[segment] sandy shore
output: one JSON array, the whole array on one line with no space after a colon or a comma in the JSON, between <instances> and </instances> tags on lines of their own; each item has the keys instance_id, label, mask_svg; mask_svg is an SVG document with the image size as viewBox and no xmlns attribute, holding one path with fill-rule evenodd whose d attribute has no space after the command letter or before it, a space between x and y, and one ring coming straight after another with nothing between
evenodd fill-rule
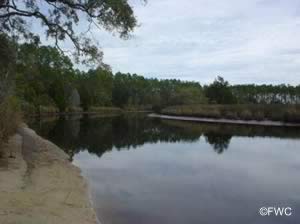
<instances>
[{"instance_id":1,"label":"sandy shore","mask_svg":"<svg viewBox=\"0 0 300 224\"><path fill-rule=\"evenodd\" d=\"M40 137L32 130L26 127L19 128L17 134L11 138L8 144L1 150L0 165L0 223L3 224L91 224L97 224L97 219L89 199L87 185L80 173L80 170L69 162L66 154L54 144Z\"/></svg>"},{"instance_id":2,"label":"sandy shore","mask_svg":"<svg viewBox=\"0 0 300 224\"><path fill-rule=\"evenodd\" d=\"M149 114L149 117L154 117L163 119L176 120L187 121L191 121L207 123L213 123L228 124L247 125L267 126L277 126L296 127L300 127L300 123L292 123L276 121L266 121L246 120L239 120L223 119L203 118L196 117L180 116L169 115L157 114Z\"/></svg>"}]
</instances>

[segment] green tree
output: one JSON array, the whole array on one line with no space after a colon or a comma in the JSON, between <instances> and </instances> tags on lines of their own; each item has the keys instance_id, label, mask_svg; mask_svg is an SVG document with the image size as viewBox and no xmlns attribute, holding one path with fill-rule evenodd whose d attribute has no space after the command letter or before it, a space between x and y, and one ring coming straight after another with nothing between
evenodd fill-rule
<instances>
[{"instance_id":1,"label":"green tree","mask_svg":"<svg viewBox=\"0 0 300 224\"><path fill-rule=\"evenodd\" d=\"M212 84L206 87L205 93L210 103L223 104L232 104L236 102L236 100L232 92L228 82L224 80L225 79L219 76L218 76Z\"/></svg>"},{"instance_id":2,"label":"green tree","mask_svg":"<svg viewBox=\"0 0 300 224\"><path fill-rule=\"evenodd\" d=\"M18 53L17 74L16 82L17 86L17 94L20 98L29 103L34 105L36 108L41 105L51 105L56 106L63 112L68 105L68 100L74 81L74 75L73 66L70 59L55 48L53 47L46 47L44 46L40 47L36 44L24 44L20 45Z\"/></svg>"},{"instance_id":3,"label":"green tree","mask_svg":"<svg viewBox=\"0 0 300 224\"><path fill-rule=\"evenodd\" d=\"M0 33L0 105L8 95L10 95L13 89L13 83L15 71L15 57L16 59L15 49L16 47L12 40L6 35Z\"/></svg>"},{"instance_id":4,"label":"green tree","mask_svg":"<svg viewBox=\"0 0 300 224\"><path fill-rule=\"evenodd\" d=\"M123 74L119 72L115 74L113 82L113 91L112 89L113 104L117 106L122 107L128 104L128 102L130 95L130 85L129 87L130 79L130 75L128 74Z\"/></svg>"},{"instance_id":5,"label":"green tree","mask_svg":"<svg viewBox=\"0 0 300 224\"><path fill-rule=\"evenodd\" d=\"M80 76L79 79L79 93L81 97L81 102L84 109L87 110L92 106L111 106L112 104L112 94L113 76L111 72L107 70L103 69L99 67L95 70L90 70L86 73Z\"/></svg>"},{"instance_id":6,"label":"green tree","mask_svg":"<svg viewBox=\"0 0 300 224\"><path fill-rule=\"evenodd\" d=\"M95 41L87 36L92 27L102 27L109 31L117 31L122 38L126 38L137 24L133 11L127 0L118 1L102 0L85 1L79 0L44 0L40 1L26 0L22 1L10 0L0 0L0 32L5 33L11 36L15 34L22 35L26 39L39 39L39 33L32 33L28 23L33 20L40 22L45 31L47 38L53 38L56 48L61 49L60 44L66 40L70 41L74 45L75 51L72 51L78 60L80 56L85 56L83 62L98 62L98 66L102 61L102 53L96 45ZM79 32L74 28L79 26L88 28L82 32Z\"/></svg>"}]
</instances>

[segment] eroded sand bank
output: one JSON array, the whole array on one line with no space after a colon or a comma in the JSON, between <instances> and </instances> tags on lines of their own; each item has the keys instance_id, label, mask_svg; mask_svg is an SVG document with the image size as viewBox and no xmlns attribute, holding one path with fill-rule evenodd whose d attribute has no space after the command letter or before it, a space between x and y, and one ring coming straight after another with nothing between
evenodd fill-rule
<instances>
[{"instance_id":1,"label":"eroded sand bank","mask_svg":"<svg viewBox=\"0 0 300 224\"><path fill-rule=\"evenodd\" d=\"M70 223L75 224L93 224L97 223L97 219L91 205L87 189L87 185L80 173L80 170L69 162L66 154L54 144L40 137L32 130L26 127L21 127L15 136L12 137L7 145L2 150L0 161L0 224L66 224Z\"/></svg>"}]
</instances>

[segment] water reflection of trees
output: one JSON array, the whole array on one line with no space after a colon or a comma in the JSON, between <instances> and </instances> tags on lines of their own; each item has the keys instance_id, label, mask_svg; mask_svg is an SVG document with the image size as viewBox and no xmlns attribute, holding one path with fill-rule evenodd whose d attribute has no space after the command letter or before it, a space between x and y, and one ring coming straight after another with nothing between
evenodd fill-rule
<instances>
[{"instance_id":1,"label":"water reflection of trees","mask_svg":"<svg viewBox=\"0 0 300 224\"><path fill-rule=\"evenodd\" d=\"M229 147L230 141L232 137L231 135L222 135L215 133L207 133L205 134L204 135L206 140L214 149L218 154L220 154L222 153Z\"/></svg>"},{"instance_id":2,"label":"water reflection of trees","mask_svg":"<svg viewBox=\"0 0 300 224\"><path fill-rule=\"evenodd\" d=\"M72 160L73 155L82 150L87 150L91 153L101 156L105 152L114 149L120 150L123 149L135 148L146 143L169 142L177 142L181 141L188 142L192 142L196 141L203 135L206 142L210 144L215 151L220 154L224 152L228 147L232 136L263 136L286 137L295 137L299 138L299 130L291 128L284 128L244 126L220 125L192 123L193 122L168 121L157 119L151 119L142 115L136 116L132 115L130 116L106 117L89 119L87 116L80 119L69 117L62 117L54 121L34 121L31 125L38 133L47 138L66 150Z\"/></svg>"}]
</instances>

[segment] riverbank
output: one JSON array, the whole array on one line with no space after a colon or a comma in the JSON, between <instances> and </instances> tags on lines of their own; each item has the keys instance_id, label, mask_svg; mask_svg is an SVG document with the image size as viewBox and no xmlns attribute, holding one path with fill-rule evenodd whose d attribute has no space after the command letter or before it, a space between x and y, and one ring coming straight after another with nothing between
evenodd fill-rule
<instances>
[{"instance_id":1,"label":"riverbank","mask_svg":"<svg viewBox=\"0 0 300 224\"><path fill-rule=\"evenodd\" d=\"M221 119L207 118L203 118L188 116L175 116L171 115L155 114L149 114L149 117L159 118L164 119L173 120L186 121L190 121L207 123L226 124L244 125L248 125L267 126L273 126L296 127L300 127L300 123L294 123L275 121L268 121L244 120Z\"/></svg>"},{"instance_id":2,"label":"riverbank","mask_svg":"<svg viewBox=\"0 0 300 224\"><path fill-rule=\"evenodd\" d=\"M0 167L0 223L10 224L15 223L39 223L48 224L52 223L61 224L65 223L80 224L97 224L97 219L91 204L89 197L87 184L81 175L80 170L69 162L66 154L54 144L40 137L32 130L26 127L20 127L18 131L1 150Z\"/></svg>"},{"instance_id":3,"label":"riverbank","mask_svg":"<svg viewBox=\"0 0 300 224\"><path fill-rule=\"evenodd\" d=\"M79 116L83 115L92 116L114 116L123 114L140 113L150 113L154 111L150 110L128 110L117 108L116 109L106 108L105 107L103 108L98 110L90 111L77 111L57 112L51 112L33 113L23 112L23 114L25 118L36 117L45 117L64 116Z\"/></svg>"},{"instance_id":4,"label":"riverbank","mask_svg":"<svg viewBox=\"0 0 300 224\"><path fill-rule=\"evenodd\" d=\"M212 119L221 120L228 120L247 121L243 123L254 123L251 121L257 121L256 124L265 123L269 123L265 121L271 121L277 123L296 123L300 124L300 105L293 105L271 104L233 104L229 105L225 104L197 104L195 105L183 105L167 107L162 110L160 114L175 116L191 117Z\"/></svg>"}]
</instances>

